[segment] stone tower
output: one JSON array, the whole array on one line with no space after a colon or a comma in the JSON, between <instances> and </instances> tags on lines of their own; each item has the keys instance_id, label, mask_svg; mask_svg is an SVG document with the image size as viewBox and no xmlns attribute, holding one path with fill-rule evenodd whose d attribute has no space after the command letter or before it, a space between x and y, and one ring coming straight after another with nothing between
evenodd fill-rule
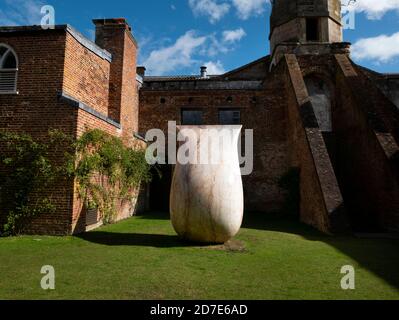
<instances>
[{"instance_id":1,"label":"stone tower","mask_svg":"<svg viewBox=\"0 0 399 320\"><path fill-rule=\"evenodd\" d=\"M273 55L278 46L289 43L312 44L320 43L321 44L342 42L341 7L341 0L272 0L273 8L270 23L270 37L271 53Z\"/></svg>"}]
</instances>

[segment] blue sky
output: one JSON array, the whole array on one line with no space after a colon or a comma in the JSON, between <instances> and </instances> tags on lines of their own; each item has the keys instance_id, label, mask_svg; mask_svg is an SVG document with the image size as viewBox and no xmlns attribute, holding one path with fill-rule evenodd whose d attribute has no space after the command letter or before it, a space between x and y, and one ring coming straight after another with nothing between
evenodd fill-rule
<instances>
[{"instance_id":1,"label":"blue sky","mask_svg":"<svg viewBox=\"0 0 399 320\"><path fill-rule=\"evenodd\" d=\"M39 24L41 19L40 10L41 6L47 4L52 5L55 9L56 24L69 23L88 37L93 38L94 30L90 19L109 17L123 17L127 18L140 45L139 64L145 64L151 74L191 74L198 73L200 65L207 64L212 74L230 70L259 58L269 53L269 18L271 7L268 0L126 0L103 1L87 0L81 1L71 0L67 1L55 0L0 0L0 25L18 25ZM356 22L354 30L345 30L344 36L345 40L354 43L353 59L362 65L381 72L399 72L399 0L357 0L357 4L351 8L355 11Z\"/></svg>"}]
</instances>

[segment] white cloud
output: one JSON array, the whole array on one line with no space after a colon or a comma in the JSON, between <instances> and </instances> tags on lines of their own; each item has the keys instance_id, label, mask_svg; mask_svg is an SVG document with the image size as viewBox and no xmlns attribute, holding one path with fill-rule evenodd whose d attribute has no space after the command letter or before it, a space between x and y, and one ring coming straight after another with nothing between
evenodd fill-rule
<instances>
[{"instance_id":1,"label":"white cloud","mask_svg":"<svg viewBox=\"0 0 399 320\"><path fill-rule=\"evenodd\" d=\"M41 9L44 4L43 2L36 0L5 0L4 4L0 10L0 24L9 26L26 25L40 25L41 20L42 18Z\"/></svg>"},{"instance_id":2,"label":"white cloud","mask_svg":"<svg viewBox=\"0 0 399 320\"><path fill-rule=\"evenodd\" d=\"M388 11L397 10L399 13L399 0L359 0L355 3L350 5L350 8L358 12L364 12L367 16L367 18L372 20L381 19Z\"/></svg>"},{"instance_id":3,"label":"white cloud","mask_svg":"<svg viewBox=\"0 0 399 320\"><path fill-rule=\"evenodd\" d=\"M386 63L395 58L395 57L399 57L399 32L389 35L381 35L376 37L366 38L361 39L354 43L352 47L352 55L355 60L372 60L379 63Z\"/></svg>"},{"instance_id":4,"label":"white cloud","mask_svg":"<svg viewBox=\"0 0 399 320\"><path fill-rule=\"evenodd\" d=\"M219 60L215 62L210 61L205 63L204 66L208 67L207 68L207 73L210 75L217 75L224 74L225 72L225 70L221 62Z\"/></svg>"},{"instance_id":5,"label":"white cloud","mask_svg":"<svg viewBox=\"0 0 399 320\"><path fill-rule=\"evenodd\" d=\"M245 36L245 31L241 28L234 30L226 30L220 34L216 33L212 33L207 35L200 35L194 30L187 31L184 35L180 36L172 45L168 40L166 46L163 38L156 41L150 41L158 45L142 58L142 53L140 53L140 64L146 67L149 75L162 75L174 73L183 69L186 71L192 69L196 73L200 63L217 56L218 58L222 55L234 50L238 41ZM220 74L225 72L221 60L206 62L211 73Z\"/></svg>"},{"instance_id":6,"label":"white cloud","mask_svg":"<svg viewBox=\"0 0 399 320\"><path fill-rule=\"evenodd\" d=\"M218 55L221 53L225 54L226 53L230 51L231 49L223 40L219 39L215 33L208 36L208 38L207 46L205 46L201 52L202 55L207 55L205 56L213 57Z\"/></svg>"},{"instance_id":7,"label":"white cloud","mask_svg":"<svg viewBox=\"0 0 399 320\"><path fill-rule=\"evenodd\" d=\"M194 14L200 16L200 15L208 17L208 18L211 23L215 23L224 17L228 13L230 9L230 5L225 2L221 2L217 0L189 0L189 4Z\"/></svg>"},{"instance_id":8,"label":"white cloud","mask_svg":"<svg viewBox=\"0 0 399 320\"><path fill-rule=\"evenodd\" d=\"M196 32L192 30L186 32L183 36L179 37L173 45L152 51L147 59L143 63L146 67L149 74L154 74L161 75L179 68L191 66L195 61L193 58L194 53L202 47L207 40L207 36L197 36Z\"/></svg>"},{"instance_id":9,"label":"white cloud","mask_svg":"<svg viewBox=\"0 0 399 320\"><path fill-rule=\"evenodd\" d=\"M235 7L238 17L241 19L246 20L253 16L257 16L263 14L270 3L270 0L189 0L190 7L196 16L200 15L207 16L212 24L220 20L229 12L231 7ZM395 10L399 12L399 0L357 0L355 4L350 0L345 0L342 4L349 3L349 10L354 10L357 12L364 12L369 20L381 19L387 12Z\"/></svg>"},{"instance_id":10,"label":"white cloud","mask_svg":"<svg viewBox=\"0 0 399 320\"><path fill-rule=\"evenodd\" d=\"M235 43L233 42L239 41L244 37L246 36L246 33L243 28L238 28L240 29L232 30L227 30L223 32L223 40L226 42Z\"/></svg>"},{"instance_id":11,"label":"white cloud","mask_svg":"<svg viewBox=\"0 0 399 320\"><path fill-rule=\"evenodd\" d=\"M271 1L267 0L232 0L232 2L236 9L238 14L239 18L246 20L252 16L260 15L264 13L266 6Z\"/></svg>"}]
</instances>

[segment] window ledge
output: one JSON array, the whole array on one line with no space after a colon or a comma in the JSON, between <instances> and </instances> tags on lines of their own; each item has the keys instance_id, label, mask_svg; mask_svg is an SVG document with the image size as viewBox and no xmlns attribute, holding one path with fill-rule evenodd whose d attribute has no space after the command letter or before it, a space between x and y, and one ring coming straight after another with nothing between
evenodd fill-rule
<instances>
[{"instance_id":1,"label":"window ledge","mask_svg":"<svg viewBox=\"0 0 399 320\"><path fill-rule=\"evenodd\" d=\"M0 95L19 95L19 91L0 91Z\"/></svg>"}]
</instances>

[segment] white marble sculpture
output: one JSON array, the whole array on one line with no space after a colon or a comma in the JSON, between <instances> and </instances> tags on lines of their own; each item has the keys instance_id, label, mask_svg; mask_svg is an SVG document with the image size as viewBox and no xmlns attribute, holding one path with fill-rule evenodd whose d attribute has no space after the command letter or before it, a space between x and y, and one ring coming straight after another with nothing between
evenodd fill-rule
<instances>
[{"instance_id":1,"label":"white marble sculpture","mask_svg":"<svg viewBox=\"0 0 399 320\"><path fill-rule=\"evenodd\" d=\"M225 243L236 235L241 228L243 217L243 205L244 201L242 179L240 170L238 150L238 142L242 126L179 126L178 131L178 141L187 141L180 143L177 162L174 173L171 190L170 201L171 220L176 232L183 238L191 241L203 243Z\"/></svg>"}]
</instances>

